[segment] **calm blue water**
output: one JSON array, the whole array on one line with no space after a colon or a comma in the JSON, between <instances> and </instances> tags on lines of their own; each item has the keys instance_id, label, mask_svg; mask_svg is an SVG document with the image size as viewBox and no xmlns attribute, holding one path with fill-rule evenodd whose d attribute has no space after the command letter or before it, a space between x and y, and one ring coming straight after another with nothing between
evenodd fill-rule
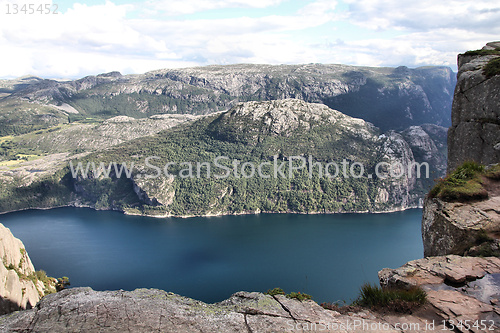
<instances>
[{"instance_id":1,"label":"calm blue water","mask_svg":"<svg viewBox=\"0 0 500 333\"><path fill-rule=\"evenodd\" d=\"M160 219L122 215L117 212L101 211L79 208L62 208L44 211L23 211L0 216L0 221L22 240L36 268L45 270L49 276L69 276L72 286L89 286L97 290L121 289L130 290L141 287L162 289L211 303L225 299L237 291L264 291L279 286L287 292L298 291L310 293L317 302L344 300L354 300L363 282L378 282L377 271L385 267L396 268L408 261L422 257L423 252L420 229L421 210L417 209L402 212L383 214L304 215L286 214L270 214L183 219L179 218Z\"/></svg>"}]
</instances>

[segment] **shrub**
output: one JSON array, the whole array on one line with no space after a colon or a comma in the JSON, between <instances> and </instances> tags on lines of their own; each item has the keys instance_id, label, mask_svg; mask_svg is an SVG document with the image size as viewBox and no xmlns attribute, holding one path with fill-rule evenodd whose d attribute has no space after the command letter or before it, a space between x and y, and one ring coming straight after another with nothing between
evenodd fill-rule
<instances>
[{"instance_id":1,"label":"shrub","mask_svg":"<svg viewBox=\"0 0 500 333\"><path fill-rule=\"evenodd\" d=\"M55 286L57 291L60 291L67 288L69 286L70 286L69 278L65 276L61 278L58 278L56 283Z\"/></svg>"},{"instance_id":2,"label":"shrub","mask_svg":"<svg viewBox=\"0 0 500 333\"><path fill-rule=\"evenodd\" d=\"M479 245L486 242L486 243L490 243L494 241L494 239L489 236L487 232L483 229L481 229L478 234L476 238L476 244Z\"/></svg>"},{"instance_id":3,"label":"shrub","mask_svg":"<svg viewBox=\"0 0 500 333\"><path fill-rule=\"evenodd\" d=\"M282 289L277 287L278 288L270 289L265 293L268 295L274 296L275 295L285 295L285 293Z\"/></svg>"},{"instance_id":4,"label":"shrub","mask_svg":"<svg viewBox=\"0 0 500 333\"><path fill-rule=\"evenodd\" d=\"M397 289L383 288L366 283L362 286L360 291L360 295L353 305L357 305L371 308L375 310L387 310L394 312L410 313L414 309L426 303L426 294L424 290L420 288L413 288L408 290L402 289Z\"/></svg>"},{"instance_id":5,"label":"shrub","mask_svg":"<svg viewBox=\"0 0 500 333\"><path fill-rule=\"evenodd\" d=\"M312 299L312 296L308 294L299 292L292 292L288 294L284 294L286 293L280 288L276 288L272 289L270 289L265 293L272 296L279 295L284 295L288 298L292 298L301 301L308 299Z\"/></svg>"},{"instance_id":6,"label":"shrub","mask_svg":"<svg viewBox=\"0 0 500 333\"><path fill-rule=\"evenodd\" d=\"M299 292L291 292L291 293L286 295L287 298L296 299L300 301L306 300L308 299L312 299L312 296L308 294Z\"/></svg>"},{"instance_id":7,"label":"shrub","mask_svg":"<svg viewBox=\"0 0 500 333\"><path fill-rule=\"evenodd\" d=\"M490 78L496 75L499 75L500 73L500 58L493 58L495 59L491 59L484 68L483 70L483 74L488 78Z\"/></svg>"}]
</instances>

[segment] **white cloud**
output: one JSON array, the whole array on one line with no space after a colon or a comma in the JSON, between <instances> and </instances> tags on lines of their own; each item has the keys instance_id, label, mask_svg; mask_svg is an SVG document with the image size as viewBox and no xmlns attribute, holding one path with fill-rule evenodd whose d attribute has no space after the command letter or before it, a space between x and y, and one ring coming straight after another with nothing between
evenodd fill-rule
<instances>
[{"instance_id":1,"label":"white cloud","mask_svg":"<svg viewBox=\"0 0 500 333\"><path fill-rule=\"evenodd\" d=\"M458 29L438 29L430 31L408 33L389 39L376 38L372 39L361 39L353 41L346 41L340 40L315 46L322 51L317 52L321 62L329 62L344 63L362 66L393 66L405 65L411 67L425 66L429 65L448 66L457 71L456 64L457 54L462 53L467 50L478 49L490 41L494 40L494 36L482 33L468 32Z\"/></svg>"},{"instance_id":2,"label":"white cloud","mask_svg":"<svg viewBox=\"0 0 500 333\"><path fill-rule=\"evenodd\" d=\"M417 31L428 31L433 29L454 28L484 32L500 32L500 2L492 0L450 0L446 1L424 0L417 1L411 0L345 0L349 5L349 11L350 17L354 23L372 29L409 29Z\"/></svg>"},{"instance_id":3,"label":"white cloud","mask_svg":"<svg viewBox=\"0 0 500 333\"><path fill-rule=\"evenodd\" d=\"M276 5L284 1L285 0L254 0L250 1L246 0L151 0L147 2L148 6L167 15L172 15L170 16L189 14L209 10L229 8L264 8Z\"/></svg>"},{"instance_id":4,"label":"white cloud","mask_svg":"<svg viewBox=\"0 0 500 333\"><path fill-rule=\"evenodd\" d=\"M0 14L0 43L2 63L8 64L0 67L0 78L32 74L51 77L76 77L116 70L126 73L138 73L160 68L215 64L246 63L341 63L372 66L386 66L455 65L457 53L482 47L485 43L498 38L498 24L487 29L487 24L500 13L483 0L477 0L478 5L469 9L474 4L441 12L441 4L428 8L432 2L424 0L421 8L406 1L382 0L361 0L350 3L350 13L338 13L336 1L317 0L300 2L303 6L293 15L276 14L259 17L238 17L222 19L198 19L184 20L171 17L162 21L154 17L128 18L137 14L138 5L118 5L109 1L101 5L74 4L72 8L58 15L43 15L21 16ZM223 0L208 2L201 0L181 1L190 6L197 4L202 6L271 6L285 0L262 0L251 3L241 0ZM335 32L331 23L346 19L362 27L356 38L342 37L342 28ZM376 29L398 30L392 37L381 38ZM479 14L479 18L465 18L467 12ZM465 24L452 21L463 17ZM464 2L453 0L453 4ZM0 0L0 6L7 2Z\"/></svg>"}]
</instances>

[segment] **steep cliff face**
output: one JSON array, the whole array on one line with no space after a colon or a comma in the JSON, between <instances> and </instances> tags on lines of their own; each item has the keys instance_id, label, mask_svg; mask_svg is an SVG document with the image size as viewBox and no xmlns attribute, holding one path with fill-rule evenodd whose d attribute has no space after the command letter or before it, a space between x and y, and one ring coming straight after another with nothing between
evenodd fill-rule
<instances>
[{"instance_id":1,"label":"steep cliff face","mask_svg":"<svg viewBox=\"0 0 500 333\"><path fill-rule=\"evenodd\" d=\"M452 111L452 125L448 133L448 171L454 171L438 186L449 187L446 191L450 194L442 197L430 197L426 199L422 223L422 233L425 257L450 254L467 255L498 255L500 244L499 238L500 226L500 187L498 166L491 166L489 174L475 175L464 166L454 170L468 160L481 164L490 165L500 163L500 70L485 70L500 59L500 42L488 43L482 50L467 52L458 56L459 73L457 86L455 92ZM459 197L452 193L462 193Z\"/></svg>"},{"instance_id":2,"label":"steep cliff face","mask_svg":"<svg viewBox=\"0 0 500 333\"><path fill-rule=\"evenodd\" d=\"M13 236L9 229L0 224L0 256L2 259L2 264L0 264L0 314L8 313L22 309L28 309L33 307L45 293L47 286L37 278L34 267L28 255L22 242Z\"/></svg>"},{"instance_id":3,"label":"steep cliff face","mask_svg":"<svg viewBox=\"0 0 500 333\"><path fill-rule=\"evenodd\" d=\"M486 45L483 52L469 52L458 56L458 64L459 68L457 85L455 91L452 109L452 125L449 131L448 144L448 170L452 170L465 161L472 160L485 165L500 162L500 75L489 76L485 74L484 69L490 61L500 58L500 42L493 42Z\"/></svg>"}]
</instances>

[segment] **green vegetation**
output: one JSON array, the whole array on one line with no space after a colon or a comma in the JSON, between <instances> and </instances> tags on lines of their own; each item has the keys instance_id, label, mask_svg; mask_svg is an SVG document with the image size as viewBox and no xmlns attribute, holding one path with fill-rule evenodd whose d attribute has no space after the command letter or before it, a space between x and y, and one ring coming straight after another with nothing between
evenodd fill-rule
<instances>
[{"instance_id":1,"label":"green vegetation","mask_svg":"<svg viewBox=\"0 0 500 333\"><path fill-rule=\"evenodd\" d=\"M484 49L474 50L470 50L464 53L464 55L470 56L474 56L479 55L479 56L492 55L500 55L500 49L496 48L497 49L489 50Z\"/></svg>"},{"instance_id":2,"label":"green vegetation","mask_svg":"<svg viewBox=\"0 0 500 333\"><path fill-rule=\"evenodd\" d=\"M60 172L51 176L46 177L27 186L25 186L21 179L14 178L10 181L6 180L0 178L0 211L5 212L33 208L42 208L63 206L68 204L71 199L72 189L67 177L62 177Z\"/></svg>"},{"instance_id":3,"label":"green vegetation","mask_svg":"<svg viewBox=\"0 0 500 333\"><path fill-rule=\"evenodd\" d=\"M488 78L490 78L496 75L500 75L500 58L492 58L483 69L483 74ZM496 49L488 50L484 49L474 50L468 51L464 53L464 55L471 56L479 56L496 55L500 56L500 48L494 48Z\"/></svg>"},{"instance_id":4,"label":"green vegetation","mask_svg":"<svg viewBox=\"0 0 500 333\"><path fill-rule=\"evenodd\" d=\"M300 301L308 300L312 299L312 296L308 294L299 292L292 292L286 295L287 298L296 299Z\"/></svg>"},{"instance_id":5,"label":"green vegetation","mask_svg":"<svg viewBox=\"0 0 500 333\"><path fill-rule=\"evenodd\" d=\"M495 58L490 60L484 68L483 70L483 74L488 78L490 78L496 75L500 75L500 57L499 58ZM500 55L500 51L499 54Z\"/></svg>"},{"instance_id":6,"label":"green vegetation","mask_svg":"<svg viewBox=\"0 0 500 333\"><path fill-rule=\"evenodd\" d=\"M19 278L19 279L32 281L35 286L37 285L38 281L42 282L44 286L44 291L42 292L39 290L40 297L50 294L63 289L69 286L69 279L66 277L61 278L56 280L55 278L48 277L45 271L41 270L33 272L27 276L21 272L23 257L17 268L12 264L6 265L4 257L3 263L6 269L15 271ZM22 254L27 252L23 249L20 249Z\"/></svg>"},{"instance_id":7,"label":"green vegetation","mask_svg":"<svg viewBox=\"0 0 500 333\"><path fill-rule=\"evenodd\" d=\"M27 102L27 101L11 98L0 99L0 136L14 135L18 135L45 129L67 121L65 114L48 106L40 104Z\"/></svg>"},{"instance_id":8,"label":"green vegetation","mask_svg":"<svg viewBox=\"0 0 500 333\"><path fill-rule=\"evenodd\" d=\"M284 212L328 212L373 210L378 192L378 188L384 184L383 180L362 178L340 178L330 179L318 176L317 169L310 178L307 168L293 171L293 177L281 177L264 179L259 177L246 178L232 174L223 180L213 177L213 173L222 174L223 170L213 168L211 177L207 177L206 168L201 168L200 178L176 178L171 182L166 182L166 176L147 180L146 188L175 194L167 207L141 201L132 190L132 183L125 179L105 179L93 176L86 179L77 179L76 183L84 188L84 199L90 204L98 204L99 208L113 207L137 213L161 215L167 213L175 215L196 215L222 212L233 213L261 211ZM257 164L264 162L273 162L273 156L277 155L280 165L288 157L306 154L314 157L314 162L341 161L345 158L365 164L366 172L374 173L374 167L381 157L379 144L369 140L364 140L351 131L347 131L339 124L318 124L309 131L298 130L288 136L263 133L261 124L247 121L245 129L235 137L232 124L221 125L221 116L211 116L190 124L182 125L154 136L131 141L103 152L94 153L80 160L85 166L87 162L99 161L107 165L111 162L124 162L144 165L144 156L159 156L153 164L162 168L168 161L179 163L169 168L169 173L178 175L181 169L179 162L191 162L195 167L197 162L213 162L217 156L227 156L229 160L223 160L219 162L232 169L232 159ZM282 171L288 176L288 162ZM148 169L149 174L156 174L156 170ZM264 173L269 174L270 168L263 168Z\"/></svg>"},{"instance_id":9,"label":"green vegetation","mask_svg":"<svg viewBox=\"0 0 500 333\"><path fill-rule=\"evenodd\" d=\"M488 193L483 187L482 182L483 182L482 178L485 174L485 167L472 161L466 161L443 179L439 179L437 184L433 187L429 193L429 197L436 197L448 201L461 201L480 200L488 197Z\"/></svg>"},{"instance_id":10,"label":"green vegetation","mask_svg":"<svg viewBox=\"0 0 500 333\"><path fill-rule=\"evenodd\" d=\"M426 302L426 292L420 288L413 288L408 290L402 289L391 289L378 287L367 283L362 286L360 291L360 295L353 305L368 307L378 311L382 311L387 310L393 312L409 313Z\"/></svg>"},{"instance_id":11,"label":"green vegetation","mask_svg":"<svg viewBox=\"0 0 500 333\"><path fill-rule=\"evenodd\" d=\"M346 127L341 121L333 123L327 119L298 119L312 127L306 131L301 128L291 129L285 133L274 133L259 119L255 120L249 116L233 116L226 113L202 118L193 123L186 123L152 136L139 138L105 150L98 151L73 162L74 166L80 161L84 167L89 163L103 163L106 167L112 162L140 166L141 170L134 169L134 181L123 176L117 179L113 171L109 179L90 171L89 177L73 179L69 167L65 167L54 175L40 179L28 185L24 184L21 179L0 179L0 211L9 211L27 208L41 208L67 205L75 200L98 209L116 209L135 214L156 215L196 215L256 212L346 212L378 210L391 207L393 201L382 203L378 200L380 188L390 189L391 180L348 177L339 176L332 179L319 175L318 167L309 175L308 167L289 173L289 156L300 156L325 165L329 162L336 162L338 166L343 159L363 164L366 174L374 174L375 165L384 160L384 145L378 141L366 139L365 135L376 137L380 134L377 129L354 123ZM212 169L210 178L206 167L200 168L200 177L167 179L163 174L157 178L137 180L138 174L157 174L156 170L145 166L146 156L157 156L159 160L149 161L161 170L170 161L178 164L169 167L170 174L179 175L181 162L189 162L194 166L193 173L197 174L196 163L210 162ZM219 163L233 170L232 161L248 162L256 166L265 162L263 173L271 176L266 179L257 176L246 178L239 172L222 179L215 178L214 174L224 174L224 170L216 167L213 162L217 156L228 156ZM19 138L3 137L0 142L6 161L0 163L20 163L18 158L29 159L40 157L39 152L29 151L30 144L21 145ZM67 128L75 129L76 136L82 135L87 126L63 125L43 131L48 136L56 135ZM286 177L272 175L271 164L284 165L282 170ZM28 134L22 136L24 141L41 142L39 137ZM134 191L135 182L142 188L147 196ZM423 180L418 186L424 188Z\"/></svg>"},{"instance_id":12,"label":"green vegetation","mask_svg":"<svg viewBox=\"0 0 500 333\"><path fill-rule=\"evenodd\" d=\"M265 294L272 296L277 295L285 295L285 291L284 293L283 289L277 287L273 289L269 289Z\"/></svg>"},{"instance_id":13,"label":"green vegetation","mask_svg":"<svg viewBox=\"0 0 500 333\"><path fill-rule=\"evenodd\" d=\"M57 291L61 291L61 290L65 289L70 286L70 282L68 277L65 276L61 278L58 278L56 283L55 286L55 287Z\"/></svg>"},{"instance_id":14,"label":"green vegetation","mask_svg":"<svg viewBox=\"0 0 500 333\"><path fill-rule=\"evenodd\" d=\"M288 294L285 294L285 293L282 289L277 287L277 288L272 289L268 290L265 294L272 296L279 295L283 295L287 297L287 298L296 299L300 301L308 300L312 299L312 296L308 294L299 292L292 292Z\"/></svg>"},{"instance_id":15,"label":"green vegetation","mask_svg":"<svg viewBox=\"0 0 500 333\"><path fill-rule=\"evenodd\" d=\"M500 164L495 164L497 165L492 166L485 171L484 175L488 178L494 180L500 180Z\"/></svg>"},{"instance_id":16,"label":"green vegetation","mask_svg":"<svg viewBox=\"0 0 500 333\"><path fill-rule=\"evenodd\" d=\"M476 243L477 245L487 242L489 243L494 241L494 239L488 235L488 233L483 229L481 229L476 238Z\"/></svg>"},{"instance_id":17,"label":"green vegetation","mask_svg":"<svg viewBox=\"0 0 500 333\"><path fill-rule=\"evenodd\" d=\"M39 269L25 278L30 280L36 285L37 282L40 281L44 284L44 289L43 293L40 293L40 297L42 297L49 294L54 293L57 291L56 286L56 279L51 277L48 277L45 271Z\"/></svg>"}]
</instances>

